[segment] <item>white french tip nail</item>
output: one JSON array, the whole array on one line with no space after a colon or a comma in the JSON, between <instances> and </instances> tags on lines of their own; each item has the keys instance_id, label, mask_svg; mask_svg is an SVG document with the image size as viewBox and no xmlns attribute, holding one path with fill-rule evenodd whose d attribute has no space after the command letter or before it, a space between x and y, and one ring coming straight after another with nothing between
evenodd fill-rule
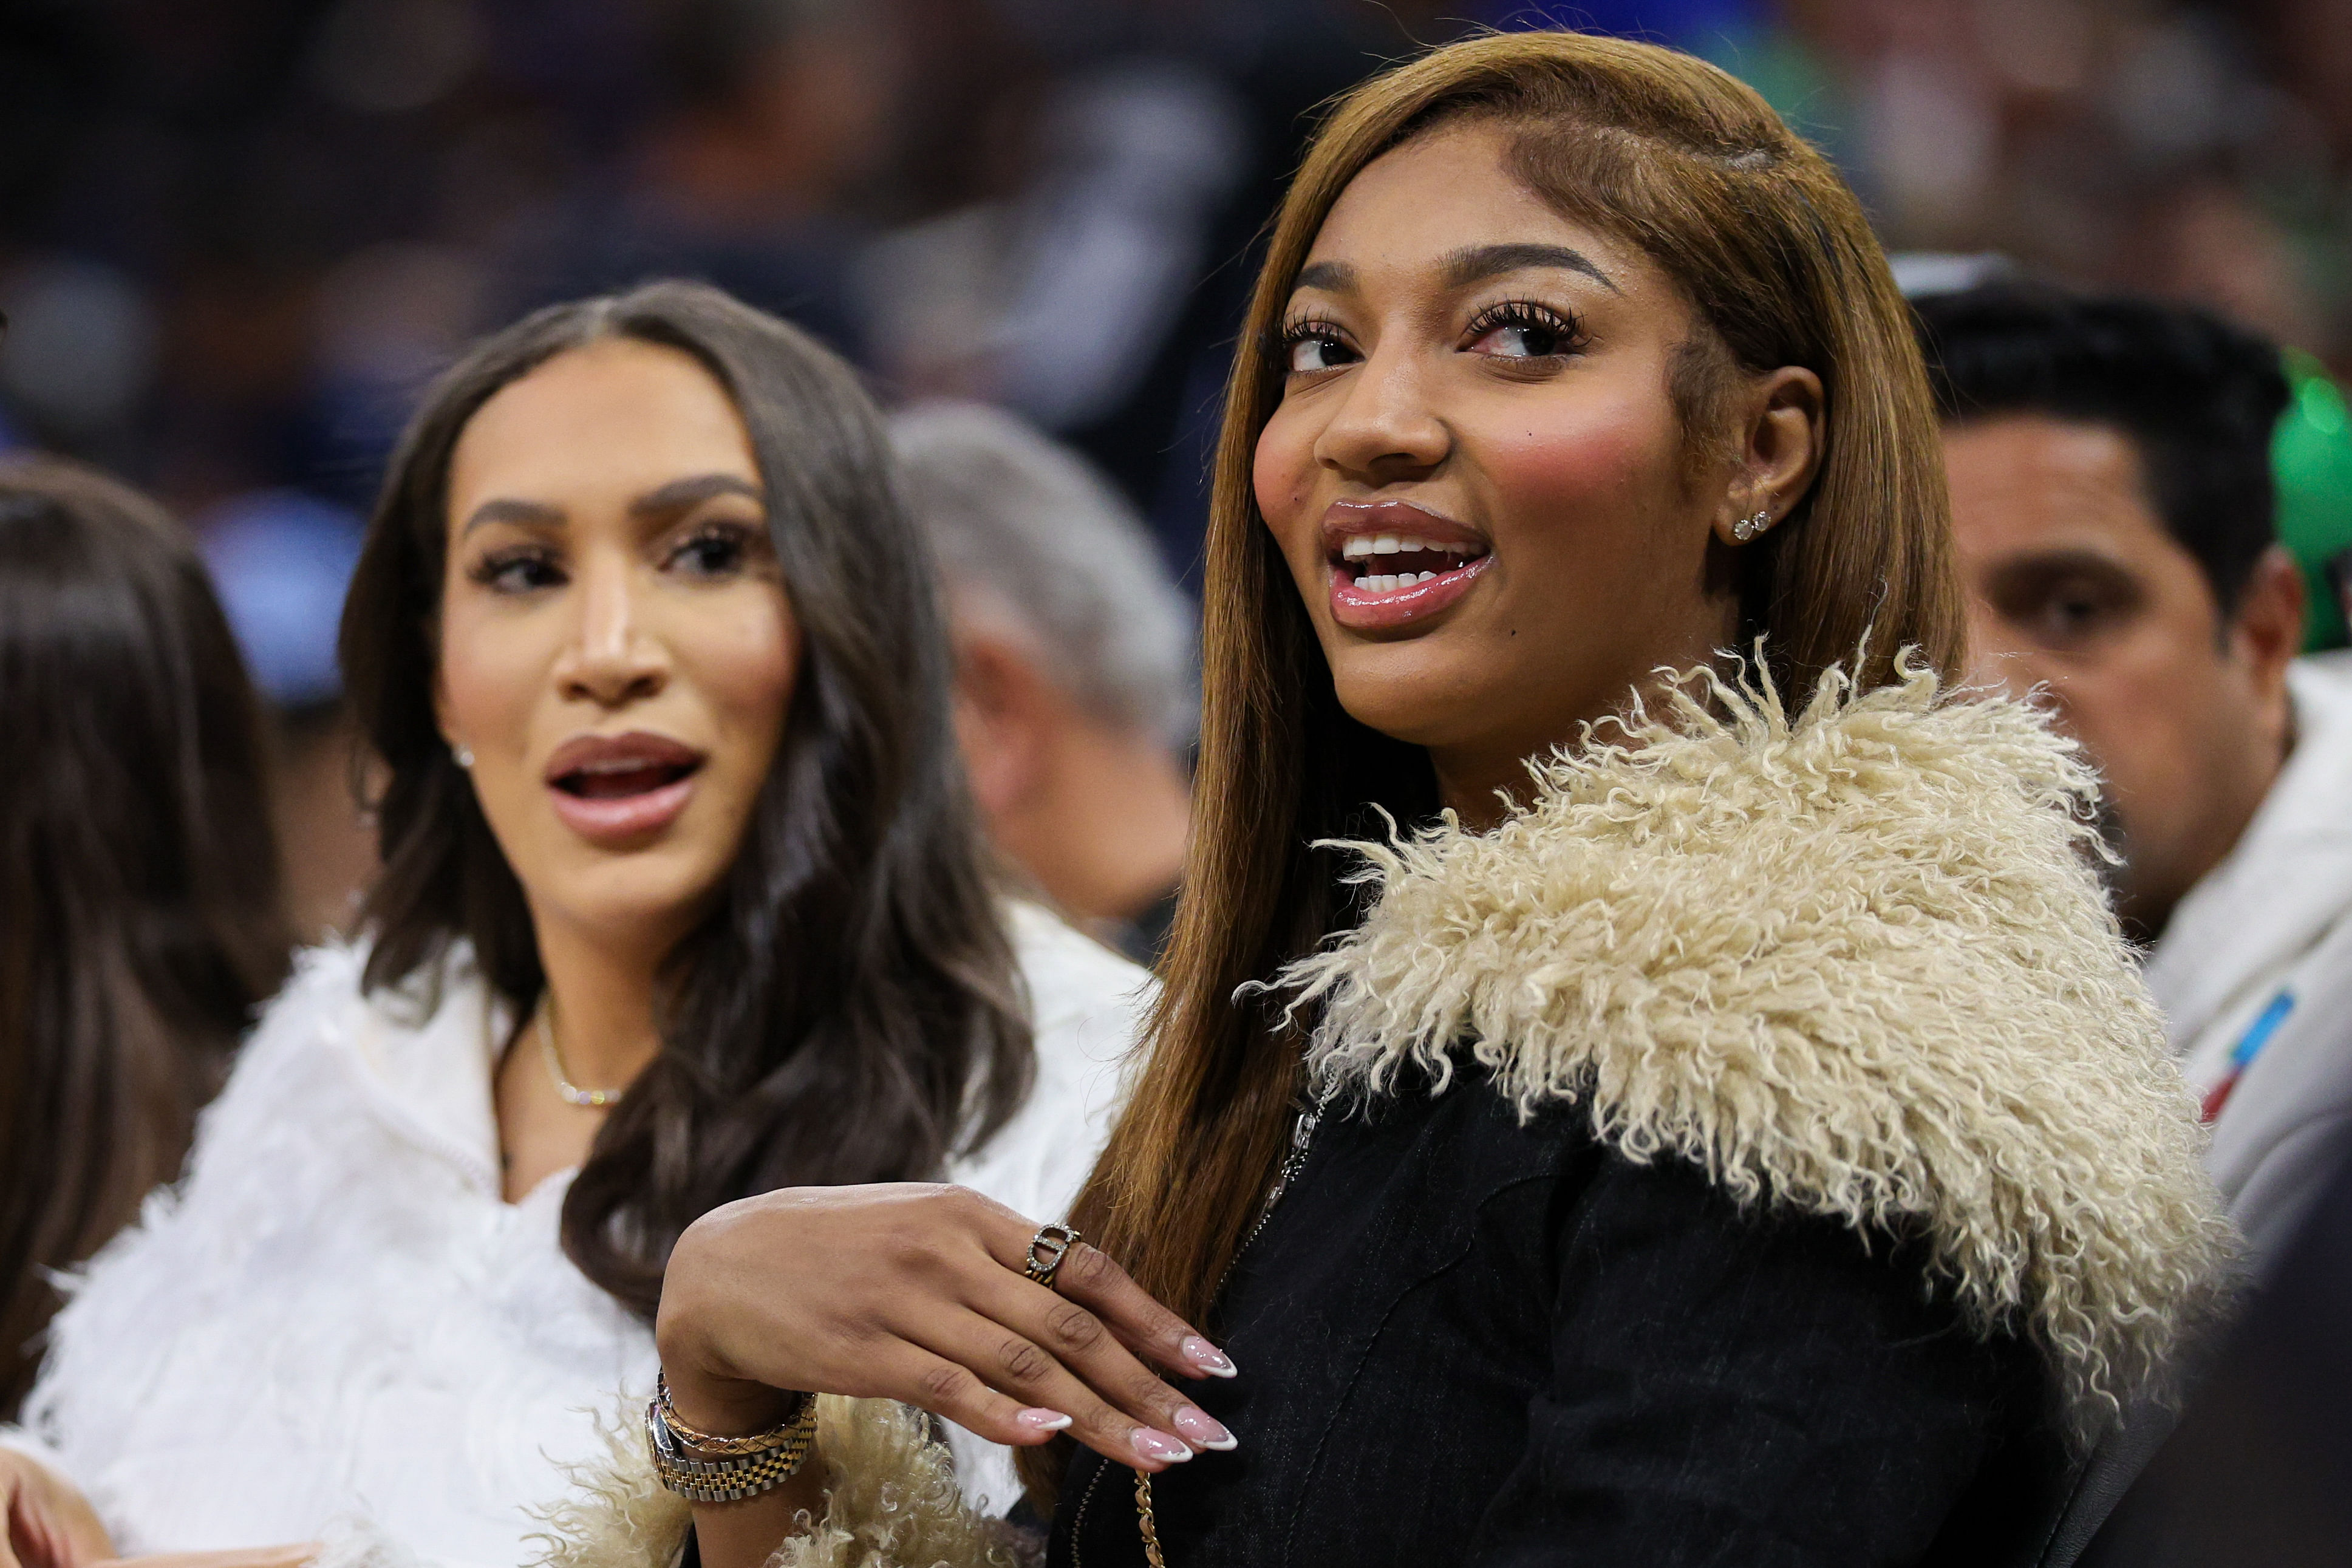
<instances>
[{"instance_id":1,"label":"white french tip nail","mask_svg":"<svg viewBox=\"0 0 2352 1568\"><path fill-rule=\"evenodd\" d=\"M1193 1334L1183 1341L1181 1349L1188 1363L1197 1369L1213 1376L1229 1379L1237 1375L1237 1367L1225 1353L1202 1337Z\"/></svg>"},{"instance_id":2,"label":"white french tip nail","mask_svg":"<svg viewBox=\"0 0 2352 1568\"><path fill-rule=\"evenodd\" d=\"M1038 1407L1023 1410L1016 1415L1015 1421L1031 1431L1054 1432L1066 1429L1073 1426L1073 1418L1068 1415Z\"/></svg>"}]
</instances>

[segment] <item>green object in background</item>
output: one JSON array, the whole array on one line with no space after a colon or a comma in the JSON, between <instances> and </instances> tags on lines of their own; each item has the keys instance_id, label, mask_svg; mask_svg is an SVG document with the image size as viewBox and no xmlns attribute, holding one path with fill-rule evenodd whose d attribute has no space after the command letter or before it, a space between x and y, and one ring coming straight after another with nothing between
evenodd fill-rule
<instances>
[{"instance_id":1,"label":"green object in background","mask_svg":"<svg viewBox=\"0 0 2352 1568\"><path fill-rule=\"evenodd\" d=\"M2352 550L2352 416L2344 394L2316 358L2290 349L2283 356L2293 395L2273 439L2273 469L2277 490L2277 534L2301 567L2306 585L2305 652L2337 647L2347 644L2347 625L2328 563L2338 554Z\"/></svg>"}]
</instances>

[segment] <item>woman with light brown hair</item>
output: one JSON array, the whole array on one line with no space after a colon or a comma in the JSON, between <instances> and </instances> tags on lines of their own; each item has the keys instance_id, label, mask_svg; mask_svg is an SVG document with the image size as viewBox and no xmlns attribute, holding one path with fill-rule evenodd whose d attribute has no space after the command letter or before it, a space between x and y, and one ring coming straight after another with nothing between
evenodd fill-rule
<instances>
[{"instance_id":1,"label":"woman with light brown hair","mask_svg":"<svg viewBox=\"0 0 2352 1568\"><path fill-rule=\"evenodd\" d=\"M1654 47L1557 33L1483 37L1434 51L1358 89L1336 107L1280 211L1230 387L1209 540L1198 826L1152 1037L1128 1107L1066 1231L943 1187L782 1192L722 1209L684 1235L669 1263L657 1332L672 1399L647 1415L663 1457L571 1523L582 1563L632 1528L667 1551L688 1520L709 1563L978 1562L1013 1539L954 1511L911 1404L1030 1452L1029 1505L1062 1563L1990 1563L2042 1561L2074 1455L2164 1374L2178 1341L2211 1302L2229 1240L2199 1168L2196 1121L2089 864L2091 774L2028 709L1952 694L1962 636L1929 395L1901 302L1853 195L1753 92L1705 63Z\"/></svg>"}]
</instances>

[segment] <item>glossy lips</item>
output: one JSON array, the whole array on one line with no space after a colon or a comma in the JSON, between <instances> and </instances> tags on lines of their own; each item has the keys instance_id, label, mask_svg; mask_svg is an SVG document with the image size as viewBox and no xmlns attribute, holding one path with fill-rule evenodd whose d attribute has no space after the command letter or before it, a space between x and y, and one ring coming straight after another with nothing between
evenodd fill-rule
<instances>
[{"instance_id":1,"label":"glossy lips","mask_svg":"<svg viewBox=\"0 0 2352 1568\"><path fill-rule=\"evenodd\" d=\"M614 736L583 735L563 743L550 760L544 775L556 815L583 837L606 847L622 847L667 827L683 810L693 793L695 777L705 761L703 753L675 740L641 731Z\"/></svg>"},{"instance_id":2,"label":"glossy lips","mask_svg":"<svg viewBox=\"0 0 2352 1568\"><path fill-rule=\"evenodd\" d=\"M1321 524L1329 575L1329 603L1335 620L1351 629L1371 630L1403 626L1434 615L1457 601L1492 563L1491 546L1475 530L1403 501L1366 502L1344 500L1333 503ZM1416 581L1391 585L1391 580L1408 575Z\"/></svg>"}]
</instances>

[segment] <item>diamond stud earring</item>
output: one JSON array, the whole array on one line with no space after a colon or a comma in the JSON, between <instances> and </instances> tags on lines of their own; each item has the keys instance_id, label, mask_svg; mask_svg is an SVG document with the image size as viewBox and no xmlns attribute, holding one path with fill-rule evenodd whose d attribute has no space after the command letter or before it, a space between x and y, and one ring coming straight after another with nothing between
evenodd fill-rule
<instances>
[{"instance_id":1,"label":"diamond stud earring","mask_svg":"<svg viewBox=\"0 0 2352 1568\"><path fill-rule=\"evenodd\" d=\"M1760 510L1752 516L1740 519L1734 523L1731 531L1736 542L1745 543L1759 536L1772 525L1772 520L1769 510Z\"/></svg>"},{"instance_id":2,"label":"diamond stud earring","mask_svg":"<svg viewBox=\"0 0 2352 1568\"><path fill-rule=\"evenodd\" d=\"M462 743L453 743L451 750L453 758L461 768L468 770L474 765L475 758L469 748Z\"/></svg>"}]
</instances>

